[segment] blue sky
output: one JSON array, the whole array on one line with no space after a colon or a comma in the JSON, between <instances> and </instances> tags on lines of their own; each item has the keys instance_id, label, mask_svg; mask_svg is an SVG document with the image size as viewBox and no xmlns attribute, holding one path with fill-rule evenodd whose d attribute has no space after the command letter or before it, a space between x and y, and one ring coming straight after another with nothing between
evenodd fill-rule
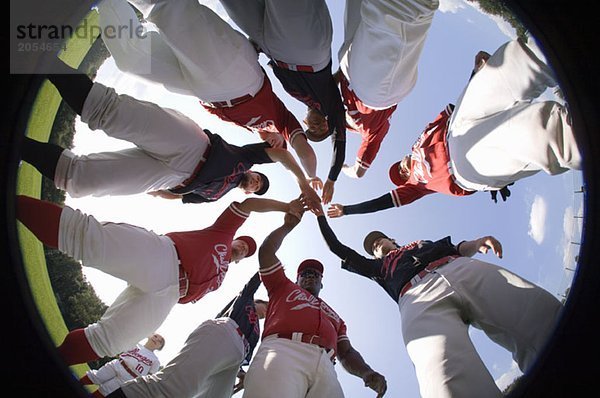
<instances>
[{"instance_id":1,"label":"blue sky","mask_svg":"<svg viewBox=\"0 0 600 398\"><path fill-rule=\"evenodd\" d=\"M570 283L575 262L582 227L574 217L582 212L582 194L574 193L581 185L581 172L570 172L552 177L542 174L517 182L511 189L512 195L507 202L493 203L488 192L461 198L438 195L430 195L404 208L391 209L370 215L356 215L330 220L330 224L342 242L362 252L363 235L374 229L381 230L401 242L423 239L437 239L450 235L455 243L485 235L494 235L503 243L505 257L501 260L488 255L477 255L480 259L501 265L537 284L559 297ZM405 155L421 131L447 103L455 101L468 80L476 51L485 50L490 53L514 35L511 29L483 15L463 0L445 0L434 18L419 66L419 76L415 89L398 107L391 121L391 129L374 164L363 179L353 180L340 173L336 187L333 203L350 204L377 197L394 188L387 176L388 166ZM398 307L377 284L342 270L339 260L329 252L319 232L314 216L307 213L301 223L289 236L278 253L292 280L297 264L307 257L317 258L325 264L324 286L321 295L346 321L351 342L373 368L387 377L389 397L419 397L414 370L402 342ZM232 192L218 202L200 205L187 205L143 195L116 197L67 199L67 204L93 215L101 221L126 222L162 233L179 230L199 229L209 226L218 214L234 200L244 200L242 192ZM191 331L204 320L212 317L232 298L259 267L255 256L236 264L232 264L221 288L195 304L177 305L159 330L168 342L159 356L164 365L176 354ZM119 92L177 109L232 143L243 144L258 141L258 137L240 128L226 124L205 112L194 98L178 96L119 72L110 58L99 71L97 80L113 87ZM472 338L482 357L498 384L504 387L517 373L509 353L489 341L481 332L473 331ZM129 143L108 138L102 131L90 132L85 125L78 123L74 152L83 153L127 147ZM271 181L270 198L286 201L294 199L299 193L291 175L279 165L261 165L256 168L269 174ZM251 233L259 243L273 229L281 224L283 217L280 213L252 214L239 233ZM86 267L86 275L102 299L109 305L126 283ZM333 64L337 69L337 51L342 41L344 1L328 2L334 25ZM338 364L337 373L347 397L367 397L375 395L365 389L360 379L350 375ZM285 93L271 72L266 68L276 93L301 121L306 107ZM319 161L318 175L325 180L331 159L331 147L328 141L313 145ZM352 163L360 142L358 135L348 133L346 163ZM217 1L201 1L226 17ZM261 287L256 296L266 298L266 291Z\"/></svg>"}]
</instances>

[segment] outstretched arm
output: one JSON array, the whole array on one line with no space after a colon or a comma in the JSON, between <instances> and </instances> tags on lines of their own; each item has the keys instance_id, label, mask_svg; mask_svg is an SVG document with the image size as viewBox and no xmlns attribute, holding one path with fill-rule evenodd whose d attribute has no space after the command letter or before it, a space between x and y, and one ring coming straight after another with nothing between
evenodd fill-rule
<instances>
[{"instance_id":1,"label":"outstretched arm","mask_svg":"<svg viewBox=\"0 0 600 398\"><path fill-rule=\"evenodd\" d=\"M303 211L303 206L300 200L296 199L288 203L266 198L248 198L237 205L238 209L246 213L255 212L267 212L276 211L288 213L291 213L297 217L300 218Z\"/></svg>"},{"instance_id":2,"label":"outstretched arm","mask_svg":"<svg viewBox=\"0 0 600 398\"><path fill-rule=\"evenodd\" d=\"M307 137L303 134L296 134L291 143L292 148L293 148L297 155L303 168L310 179L316 178L317 159L314 151L312 147L308 142Z\"/></svg>"},{"instance_id":3,"label":"outstretched arm","mask_svg":"<svg viewBox=\"0 0 600 398\"><path fill-rule=\"evenodd\" d=\"M327 211L327 215L332 218L340 217L344 215L359 214L365 214L379 211L395 207L392 197L388 192L386 194L378 198L352 205L332 204Z\"/></svg>"},{"instance_id":4,"label":"outstretched arm","mask_svg":"<svg viewBox=\"0 0 600 398\"><path fill-rule=\"evenodd\" d=\"M299 218L287 212L284 217L284 224L270 233L260 246L258 254L259 262L259 269L261 270L266 269L279 262L276 253L279 249L284 239L296 226L300 222L302 213Z\"/></svg>"},{"instance_id":5,"label":"outstretched arm","mask_svg":"<svg viewBox=\"0 0 600 398\"><path fill-rule=\"evenodd\" d=\"M457 250L461 256L471 257L477 253L487 253L490 249L497 256L502 259L502 248L501 244L497 239L492 236L485 236L478 239L473 240L469 241L463 241L457 245Z\"/></svg>"},{"instance_id":6,"label":"outstretched arm","mask_svg":"<svg viewBox=\"0 0 600 398\"><path fill-rule=\"evenodd\" d=\"M338 127L332 138L333 142L333 153L332 162L328 176L328 177L324 185L322 196L322 202L326 204L330 203L333 197L335 183L342 169L345 160L346 142L346 137L345 128L340 132Z\"/></svg>"},{"instance_id":7,"label":"outstretched arm","mask_svg":"<svg viewBox=\"0 0 600 398\"><path fill-rule=\"evenodd\" d=\"M387 389L387 383L385 377L372 369L364 360L360 353L352 347L349 340L343 340L337 343L337 355L343 367L351 374L361 378L365 382L365 387L369 387L377 393L377 398L383 397Z\"/></svg>"},{"instance_id":8,"label":"outstretched arm","mask_svg":"<svg viewBox=\"0 0 600 398\"><path fill-rule=\"evenodd\" d=\"M324 214L322 207L320 207L312 212L317 216L317 218L319 227L323 237L327 245L332 252L341 259L344 260L349 257L347 256L354 251L343 244L338 240L336 235L330 227Z\"/></svg>"},{"instance_id":9,"label":"outstretched arm","mask_svg":"<svg viewBox=\"0 0 600 398\"><path fill-rule=\"evenodd\" d=\"M380 268L382 263L381 260L367 258L361 255L354 250L345 245L340 242L329 225L326 218L323 213L323 209L312 210L317 217L319 227L323 237L327 245L332 252L342 260L342 268L369 278L376 278L379 274Z\"/></svg>"},{"instance_id":10,"label":"outstretched arm","mask_svg":"<svg viewBox=\"0 0 600 398\"><path fill-rule=\"evenodd\" d=\"M279 162L287 169L292 172L295 176L300 189L306 200L309 207L313 208L319 204L320 200L317 194L307 181L303 172L291 154L287 150L279 148L266 148L267 155L275 162Z\"/></svg>"},{"instance_id":11,"label":"outstretched arm","mask_svg":"<svg viewBox=\"0 0 600 398\"><path fill-rule=\"evenodd\" d=\"M148 192L148 194L155 197L159 197L165 199L171 199L169 200L176 199L182 199L183 195L179 194L175 194L170 192L167 190L157 190L159 191L154 191Z\"/></svg>"}]
</instances>

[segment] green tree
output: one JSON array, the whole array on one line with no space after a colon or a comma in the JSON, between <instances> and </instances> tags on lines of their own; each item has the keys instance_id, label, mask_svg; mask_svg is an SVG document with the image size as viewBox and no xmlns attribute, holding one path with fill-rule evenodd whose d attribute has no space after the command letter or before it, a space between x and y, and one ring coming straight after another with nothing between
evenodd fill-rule
<instances>
[{"instance_id":1,"label":"green tree","mask_svg":"<svg viewBox=\"0 0 600 398\"><path fill-rule=\"evenodd\" d=\"M510 24L516 31L518 37L524 37L526 29L522 23L507 5L504 1L500 0L468 0L469 2L478 4L481 10L488 14L500 17Z\"/></svg>"}]
</instances>

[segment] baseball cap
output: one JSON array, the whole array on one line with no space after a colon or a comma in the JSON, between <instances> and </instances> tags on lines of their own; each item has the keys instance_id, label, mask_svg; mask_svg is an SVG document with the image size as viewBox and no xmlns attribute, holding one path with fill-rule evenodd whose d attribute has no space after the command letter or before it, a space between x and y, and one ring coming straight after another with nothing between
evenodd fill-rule
<instances>
[{"instance_id":1,"label":"baseball cap","mask_svg":"<svg viewBox=\"0 0 600 398\"><path fill-rule=\"evenodd\" d=\"M246 256L244 257L249 257L253 255L256 251L257 247L257 245L255 241L252 237L248 236L240 236L233 239L236 240L240 240L244 242L248 245L248 252Z\"/></svg>"},{"instance_id":2,"label":"baseball cap","mask_svg":"<svg viewBox=\"0 0 600 398\"><path fill-rule=\"evenodd\" d=\"M402 159L401 161L396 162L390 166L389 171L389 177L392 182L397 186L403 185L406 181L405 177L400 174L400 167Z\"/></svg>"},{"instance_id":3,"label":"baseball cap","mask_svg":"<svg viewBox=\"0 0 600 398\"><path fill-rule=\"evenodd\" d=\"M380 231L371 231L371 232L367 234L364 240L363 245L365 251L371 255L374 255L373 250L373 245L377 239L384 238L390 239L389 238L389 237L382 232Z\"/></svg>"},{"instance_id":4,"label":"baseball cap","mask_svg":"<svg viewBox=\"0 0 600 398\"><path fill-rule=\"evenodd\" d=\"M253 193L257 195L262 195L268 191L270 184L268 177L264 174L256 171L252 171L255 173L261 176L262 181L262 185L260 189L257 191Z\"/></svg>"},{"instance_id":5,"label":"baseball cap","mask_svg":"<svg viewBox=\"0 0 600 398\"><path fill-rule=\"evenodd\" d=\"M323 270L324 270L323 266L321 262L315 259L307 259L303 261L302 261L298 267L297 273L298 275L304 270L308 268L314 269L318 271L323 275Z\"/></svg>"}]
</instances>

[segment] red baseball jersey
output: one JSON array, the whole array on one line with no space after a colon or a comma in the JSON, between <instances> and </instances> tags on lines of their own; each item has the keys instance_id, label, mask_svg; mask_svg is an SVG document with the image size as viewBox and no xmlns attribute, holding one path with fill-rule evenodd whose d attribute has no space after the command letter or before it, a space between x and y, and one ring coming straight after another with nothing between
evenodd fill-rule
<instances>
[{"instance_id":1,"label":"red baseball jersey","mask_svg":"<svg viewBox=\"0 0 600 398\"><path fill-rule=\"evenodd\" d=\"M217 116L224 121L230 122L254 132L259 132L261 131L278 133L282 135L286 142L291 143L298 134L305 134L299 122L296 118L285 106L273 91L270 81L266 75L265 76L263 85L255 96L248 100L232 107L215 108L201 102L201 104L208 112Z\"/></svg>"},{"instance_id":2,"label":"red baseball jersey","mask_svg":"<svg viewBox=\"0 0 600 398\"><path fill-rule=\"evenodd\" d=\"M362 141L357 153L356 161L363 169L368 169L374 160L380 148L381 143L388 132L390 127L390 119L393 113L397 109L397 104L391 107L383 110L376 110L364 105L355 93L350 88L348 81L342 73L340 85L343 101L346 108L346 128L360 134Z\"/></svg>"},{"instance_id":3,"label":"red baseball jersey","mask_svg":"<svg viewBox=\"0 0 600 398\"><path fill-rule=\"evenodd\" d=\"M263 338L275 334L290 334L296 332L320 336L321 342L329 349L337 350L337 343L344 340L348 340L345 323L341 318L326 302L312 294L287 278L282 263L278 262L272 266L260 271L260 276L269 296L269 303L264 327Z\"/></svg>"},{"instance_id":4,"label":"red baseball jersey","mask_svg":"<svg viewBox=\"0 0 600 398\"><path fill-rule=\"evenodd\" d=\"M181 264L189 279L189 287L186 295L179 299L179 303L195 302L208 293L220 287L228 269L231 253L231 244L236 232L250 215L241 211L237 206L238 202L233 202L217 219L211 226L202 230L179 232L165 234L174 242Z\"/></svg>"},{"instance_id":5,"label":"red baseball jersey","mask_svg":"<svg viewBox=\"0 0 600 398\"><path fill-rule=\"evenodd\" d=\"M450 161L446 141L448 122L453 109L453 105L448 105L437 117L434 121L429 124L412 147L410 164L411 172L410 177L405 184L399 186L391 192L392 200L396 207L408 204L428 194L438 192L450 195L463 196L472 194L476 191L466 191L456 185L448 167Z\"/></svg>"}]
</instances>

